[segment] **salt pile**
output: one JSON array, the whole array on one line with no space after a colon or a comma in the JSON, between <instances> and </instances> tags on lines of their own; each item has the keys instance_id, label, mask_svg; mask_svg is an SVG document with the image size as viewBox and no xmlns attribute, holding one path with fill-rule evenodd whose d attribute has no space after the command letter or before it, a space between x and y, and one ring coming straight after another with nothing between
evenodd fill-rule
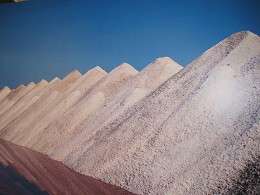
<instances>
[{"instance_id":1,"label":"salt pile","mask_svg":"<svg viewBox=\"0 0 260 195\"><path fill-rule=\"evenodd\" d=\"M35 83L31 82L32 83L29 83L26 87L22 88L24 86L19 86L15 92L11 94L8 95L1 103L1 107L0 114L1 114L11 107L12 105L27 93L35 86Z\"/></svg>"},{"instance_id":2,"label":"salt pile","mask_svg":"<svg viewBox=\"0 0 260 195\"><path fill-rule=\"evenodd\" d=\"M11 91L9 87L5 86L0 92L0 101L6 97L10 92Z\"/></svg>"},{"instance_id":3,"label":"salt pile","mask_svg":"<svg viewBox=\"0 0 260 195\"><path fill-rule=\"evenodd\" d=\"M63 114L81 99L85 92L91 88L95 83L105 76L106 72L100 68L97 67L92 70L88 71L85 75L81 76L79 79L63 92L58 94L54 100L48 104L45 108L41 109L38 116L34 118L33 122L23 130L24 133L17 136L12 139L17 141L14 143L21 143L21 145L24 145L39 132L47 128L49 124L59 116Z\"/></svg>"},{"instance_id":4,"label":"salt pile","mask_svg":"<svg viewBox=\"0 0 260 195\"><path fill-rule=\"evenodd\" d=\"M42 93L37 101L27 104L31 98L38 96L32 83L31 88L22 86L17 90L4 89L0 91L1 102L0 129L0 138L37 151L46 154L51 158L59 161L75 171L113 185L118 186L136 194L206 194L255 193L259 191L260 128L259 124L260 86L260 37L248 31L243 31L230 36L205 52L184 69L169 58L165 57L156 60L139 73L131 66L125 63L107 74L99 67L94 68L82 76L79 72L75 71ZM26 105L24 111L19 105ZM13 117L17 110L21 112ZM46 83L42 89L50 85ZM248 175L249 171L253 176Z\"/></svg>"},{"instance_id":5,"label":"salt pile","mask_svg":"<svg viewBox=\"0 0 260 195\"><path fill-rule=\"evenodd\" d=\"M94 111L85 119L84 124L82 123L77 124L72 130L72 128L68 129L71 133L67 135L62 130L59 136L55 136L48 140L43 146L39 145L36 140L33 147L35 150L42 151L46 152L46 154L51 154L52 158L60 160L70 152L74 150L74 148L82 144L82 142L92 135L97 131L99 127L105 126L108 122L113 120L117 118L122 112L142 98L156 88L165 81L171 76L175 74L183 68L168 57L158 59L149 65L143 70L130 80L126 84L106 98L102 105L101 105ZM57 127L54 127L50 130L57 129ZM81 128L82 126L87 128ZM48 141L50 143L47 145ZM64 144L66 146L64 149ZM42 137L41 135L39 139Z\"/></svg>"},{"instance_id":6,"label":"salt pile","mask_svg":"<svg viewBox=\"0 0 260 195\"><path fill-rule=\"evenodd\" d=\"M54 101L58 95L60 93L61 93L70 87L72 82L73 83L77 80L82 76L78 71L74 70L63 79L60 81L56 81L57 79L49 86L48 87L48 92L44 93L44 95L21 114L11 122L8 126L4 127L0 127L1 131L0 132L6 135L6 139L9 140L15 136L19 136L19 135L23 134L23 132L41 113L43 109L47 107L47 105ZM12 129L11 131L7 129Z\"/></svg>"},{"instance_id":7,"label":"salt pile","mask_svg":"<svg viewBox=\"0 0 260 195\"><path fill-rule=\"evenodd\" d=\"M22 113L20 112L26 109L39 98L38 94L41 89L48 84L48 82L44 80L41 81L27 93L21 98L14 103L11 107L0 115L0 126L5 126L18 116L18 115Z\"/></svg>"}]
</instances>

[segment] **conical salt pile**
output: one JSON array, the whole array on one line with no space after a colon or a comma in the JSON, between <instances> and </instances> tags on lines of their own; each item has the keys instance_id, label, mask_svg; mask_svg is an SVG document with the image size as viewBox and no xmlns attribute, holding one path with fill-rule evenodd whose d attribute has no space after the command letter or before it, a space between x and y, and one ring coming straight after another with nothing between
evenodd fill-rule
<instances>
[{"instance_id":1,"label":"conical salt pile","mask_svg":"<svg viewBox=\"0 0 260 195\"><path fill-rule=\"evenodd\" d=\"M32 82L26 87L22 85L14 90L4 87L0 92L0 162L5 165L15 163L17 169L31 181L52 193L85 194L82 186L88 186L91 192L95 194L98 188L106 194L113 194L111 189L119 187L119 193L149 194L257 194L260 190L260 133L259 116L260 94L260 37L248 31L243 31L232 35L211 48L184 68L179 65L168 57L159 58L139 72L125 62L109 73L96 66L83 75L75 70L60 81L57 77L49 83L44 80L36 85ZM66 180L67 184L52 182L37 174L32 167L36 167L44 175L58 182L63 173L53 174L45 168L58 161L63 162L73 173L77 172L93 179L85 184L71 183ZM111 187L104 188L102 183L96 189L92 188L97 181L105 183ZM38 167L38 158L43 159L53 159ZM31 160L26 160L23 156L28 156ZM33 177L42 177L35 181ZM30 156L32 148L34 154ZM43 158L42 154L49 155Z\"/></svg>"}]
</instances>

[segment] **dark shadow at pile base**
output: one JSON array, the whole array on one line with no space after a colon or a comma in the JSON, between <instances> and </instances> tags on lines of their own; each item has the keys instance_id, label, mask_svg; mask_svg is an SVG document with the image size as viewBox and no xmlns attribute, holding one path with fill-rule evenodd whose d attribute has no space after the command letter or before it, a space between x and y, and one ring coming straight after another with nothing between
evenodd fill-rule
<instances>
[{"instance_id":1,"label":"dark shadow at pile base","mask_svg":"<svg viewBox=\"0 0 260 195\"><path fill-rule=\"evenodd\" d=\"M46 190L51 194L109 194L133 194L123 189L118 187L78 173L70 169L58 161L53 160L46 156L40 153L27 148L16 145L4 140L0 139L0 161L4 166L9 165L30 182L36 184L42 191Z\"/></svg>"}]
</instances>

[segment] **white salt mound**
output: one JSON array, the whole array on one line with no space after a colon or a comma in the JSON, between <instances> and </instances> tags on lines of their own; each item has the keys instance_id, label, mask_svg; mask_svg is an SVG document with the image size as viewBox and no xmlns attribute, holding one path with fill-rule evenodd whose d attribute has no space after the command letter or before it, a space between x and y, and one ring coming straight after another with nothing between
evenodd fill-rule
<instances>
[{"instance_id":1,"label":"white salt mound","mask_svg":"<svg viewBox=\"0 0 260 195\"><path fill-rule=\"evenodd\" d=\"M259 192L259 184L251 182L259 181L260 141L259 109L260 101L260 37L248 31L236 33L212 47L192 62L185 69L167 57L159 58L145 68L140 73L128 64L124 63L108 74L99 67L94 68L82 76L78 71L74 71L60 81L57 77L48 84L38 88L32 84L26 87L22 85L12 91L8 88L0 90L0 138L32 149L48 155L52 158L60 161L72 169L83 174L123 188L136 194L228 194L245 192L244 189L253 189L252 194ZM247 171L255 167L254 174ZM242 176L251 177L241 180Z\"/></svg>"},{"instance_id":2,"label":"white salt mound","mask_svg":"<svg viewBox=\"0 0 260 195\"><path fill-rule=\"evenodd\" d=\"M46 147L46 144L38 150L41 151L46 151L47 155L51 150L51 156L56 159L61 160L71 152L75 150L75 148L80 146L82 143L88 139L98 131L100 127L105 126L111 121L118 117L118 116L130 106L134 104L146 95L152 91L165 81L171 76L175 74L180 71L182 67L168 57L159 58L149 65L143 70L134 77L127 82L124 86L120 88L105 99L104 103L88 116L84 122L85 123L81 123L74 128L69 130L71 133L67 135L64 135L64 131L61 132L62 136L53 136L52 139L54 141L48 140L49 144L53 147ZM39 148L41 146L35 143L35 146Z\"/></svg>"},{"instance_id":3,"label":"white salt mound","mask_svg":"<svg viewBox=\"0 0 260 195\"><path fill-rule=\"evenodd\" d=\"M27 145L31 140L34 141L36 140L35 136L43 130L47 129L50 123L56 120L56 118L67 112L71 108L79 101L90 88L107 74L106 72L99 67L95 67L82 76L66 90L58 95L55 100L48 104L45 108L41 110L41 112L27 128L23 134L18 138L17 136L14 141L23 145Z\"/></svg>"},{"instance_id":4,"label":"white salt mound","mask_svg":"<svg viewBox=\"0 0 260 195\"><path fill-rule=\"evenodd\" d=\"M32 82L28 84L25 88L20 90L17 94L16 94L12 96L14 97L10 98L7 96L6 102L7 103L3 102L4 105L5 106L1 107L0 114L4 113L7 110L11 107L12 107L13 104L21 98L32 89L35 85L36 84Z\"/></svg>"},{"instance_id":5,"label":"white salt mound","mask_svg":"<svg viewBox=\"0 0 260 195\"><path fill-rule=\"evenodd\" d=\"M41 131L39 135L30 141L33 141L28 145L35 145L31 147L38 151L38 147L43 147L46 151L50 147L52 147L52 143L53 138L61 139L71 133L72 129L86 120L86 119L90 113L102 104L106 97L112 93L116 90L124 85L134 76L139 72L127 63L123 63L111 72L98 82L84 94L84 97L79 101L72 108L62 115L57 115L55 121L51 124L43 131ZM57 131L53 131L53 129L60 129ZM41 140L48 140L42 142Z\"/></svg>"},{"instance_id":6,"label":"white salt mound","mask_svg":"<svg viewBox=\"0 0 260 195\"><path fill-rule=\"evenodd\" d=\"M138 194L211 194L221 188L225 189L234 181L238 179L240 173L247 165L248 161L253 162L259 156L260 150L259 120L256 119L259 113L260 51L260 37L249 32L243 32L235 34L221 42L203 54L189 65L182 71L168 80L152 93L130 108L109 124L100 128L99 132L82 144L80 148L64 158L63 163L79 172L121 187Z\"/></svg>"},{"instance_id":7,"label":"white salt mound","mask_svg":"<svg viewBox=\"0 0 260 195\"><path fill-rule=\"evenodd\" d=\"M20 86L13 90L6 96L0 101L0 106L1 108L11 100L12 100L13 96L14 97L22 91L22 89L26 88L25 87L22 83Z\"/></svg>"},{"instance_id":8,"label":"white salt mound","mask_svg":"<svg viewBox=\"0 0 260 195\"><path fill-rule=\"evenodd\" d=\"M0 92L0 100L1 102L3 98L4 99L11 91L11 89L9 87L5 86L4 87Z\"/></svg>"},{"instance_id":9,"label":"white salt mound","mask_svg":"<svg viewBox=\"0 0 260 195\"><path fill-rule=\"evenodd\" d=\"M44 80L42 80L28 92L22 97L18 100L7 110L0 115L0 125L1 129L3 128L13 120L25 110L40 97L36 95L38 94L39 96L39 91L45 86L49 83L48 82ZM37 96L38 98L34 97Z\"/></svg>"},{"instance_id":10,"label":"white salt mound","mask_svg":"<svg viewBox=\"0 0 260 195\"><path fill-rule=\"evenodd\" d=\"M33 104L21 114L19 116L0 131L0 136L6 139L7 140L15 139L15 137L17 137L21 136L30 124L34 122L34 120L42 111L46 106L55 100L58 94L69 88L69 86L77 80L82 76L78 71L73 71L60 81L56 78L52 83L51 81L49 86L48 84L48 90L42 95L40 99Z\"/></svg>"}]
</instances>

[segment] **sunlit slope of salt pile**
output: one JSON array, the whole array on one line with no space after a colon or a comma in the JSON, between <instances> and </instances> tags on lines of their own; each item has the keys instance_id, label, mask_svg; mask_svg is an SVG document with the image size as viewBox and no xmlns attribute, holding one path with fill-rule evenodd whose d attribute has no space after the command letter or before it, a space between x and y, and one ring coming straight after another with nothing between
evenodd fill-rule
<instances>
[{"instance_id":1,"label":"sunlit slope of salt pile","mask_svg":"<svg viewBox=\"0 0 260 195\"><path fill-rule=\"evenodd\" d=\"M0 92L0 100L1 102L3 98L4 99L11 91L11 89L9 87L5 86Z\"/></svg>"},{"instance_id":2,"label":"sunlit slope of salt pile","mask_svg":"<svg viewBox=\"0 0 260 195\"><path fill-rule=\"evenodd\" d=\"M159 58L149 65L143 70L130 80L122 87L114 93L107 97L102 105L95 110L95 112L91 113L81 125L81 123L73 129L69 129L59 132L58 135L51 138L42 146L35 141L33 148L38 150L43 151L49 154L49 151L53 151L51 153L52 158L61 160L65 156L75 149L75 147L80 146L83 142L97 131L101 127L106 125L110 121L111 121L117 117L125 110L156 88L170 77L180 71L182 67L168 57ZM57 127L54 126L50 131L45 133L53 132ZM66 131L71 131L72 133L67 136Z\"/></svg>"},{"instance_id":3,"label":"sunlit slope of salt pile","mask_svg":"<svg viewBox=\"0 0 260 195\"><path fill-rule=\"evenodd\" d=\"M25 87L22 83L21 85L17 87L17 88L13 90L0 101L0 107L2 108L5 104L9 102L9 100L10 100L16 95L20 93Z\"/></svg>"},{"instance_id":4,"label":"sunlit slope of salt pile","mask_svg":"<svg viewBox=\"0 0 260 195\"><path fill-rule=\"evenodd\" d=\"M40 82L22 98L21 98L8 110L0 115L0 122L1 120L0 127L0 131L7 125L8 125L15 119L24 111L31 105L39 99L44 93L48 91L50 86L54 86L52 85L55 84L60 80L58 78L54 78L50 83L44 83L48 81L43 80ZM14 90L13 90L9 93L11 94ZM25 101L20 101L20 100L24 100Z\"/></svg>"},{"instance_id":5,"label":"sunlit slope of salt pile","mask_svg":"<svg viewBox=\"0 0 260 195\"><path fill-rule=\"evenodd\" d=\"M28 134L24 135L24 139L20 143L27 147L35 143L38 145L43 146L47 149L47 143L55 137L63 135L70 134L70 130L71 130L76 126L86 120L89 114L99 106L101 105L105 98L116 90L124 85L133 77L139 72L127 63L123 63L112 71L105 77L102 79L88 91L80 101L64 114L60 116L61 115L55 115L56 118L53 124L52 124L47 128L42 131L37 135L33 137L33 139L28 138ZM55 132L53 130L54 128L51 126L55 126ZM27 140L30 140L30 143L28 144ZM48 144L49 148L52 144Z\"/></svg>"},{"instance_id":6,"label":"sunlit slope of salt pile","mask_svg":"<svg viewBox=\"0 0 260 195\"><path fill-rule=\"evenodd\" d=\"M137 194L233 194L235 187L238 193L253 185L253 194L260 191L259 183L251 183L259 181L260 141L259 109L260 103L260 37L247 31L237 33L222 41L201 55L184 69L172 60L166 57L158 59L139 73L134 68L127 64L122 64L108 74L98 67L94 68L82 76L78 71L74 71L61 81L57 80L46 85L37 92L33 90L38 86L29 88L22 85L16 89L5 93L0 101L0 123L1 127L0 138L38 151L60 161L77 172L120 187ZM240 179L249 175L249 179ZM4 159L0 158L1 162L6 163Z\"/></svg>"},{"instance_id":7,"label":"sunlit slope of salt pile","mask_svg":"<svg viewBox=\"0 0 260 195\"><path fill-rule=\"evenodd\" d=\"M82 76L78 71L73 71L60 81L56 82L55 83L40 99L33 104L21 114L19 116L0 131L0 135L7 140L11 140L13 137L17 136L22 135L24 130L33 122L46 106L55 100L59 93L61 93L67 89L70 88L68 87Z\"/></svg>"},{"instance_id":8,"label":"sunlit slope of salt pile","mask_svg":"<svg viewBox=\"0 0 260 195\"><path fill-rule=\"evenodd\" d=\"M74 83L65 91L57 96L55 100L48 104L45 108L41 110L41 112L20 136L13 139L15 143L19 143L22 145L26 145L32 138L34 141L34 136L40 132L48 127L50 123L56 120L56 118L67 112L71 108L82 98L83 98L86 92L100 80L104 77L107 73L99 67L96 67L89 71Z\"/></svg>"},{"instance_id":9,"label":"sunlit slope of salt pile","mask_svg":"<svg viewBox=\"0 0 260 195\"><path fill-rule=\"evenodd\" d=\"M2 113L7 109L9 109L9 107L7 106L12 105L10 106L14 105L11 103L14 103L20 98L24 95L31 89L35 86L35 83L32 82L30 83L26 86L25 86L22 84L14 90L11 91L1 102L1 104L0 102L2 108L1 109L1 113ZM7 108L4 108L5 107Z\"/></svg>"},{"instance_id":10,"label":"sunlit slope of salt pile","mask_svg":"<svg viewBox=\"0 0 260 195\"><path fill-rule=\"evenodd\" d=\"M48 82L44 80L42 80L26 94L18 100L7 110L1 114L0 115L0 127L5 127L6 125L7 124L17 117L21 112L19 112L19 111L27 109L29 106L39 98L39 92L42 88L48 84Z\"/></svg>"},{"instance_id":11,"label":"sunlit slope of salt pile","mask_svg":"<svg viewBox=\"0 0 260 195\"><path fill-rule=\"evenodd\" d=\"M138 194L208 194L221 189L224 194L225 189L231 187L233 182L237 180L241 171L246 167L248 162L253 162L260 156L259 110L260 100L259 96L260 68L260 37L249 32L239 32L221 42L203 54L178 74L168 80L152 93L132 107L115 120L102 128L96 134L63 160L65 164L77 171L121 187Z\"/></svg>"},{"instance_id":12,"label":"sunlit slope of salt pile","mask_svg":"<svg viewBox=\"0 0 260 195\"><path fill-rule=\"evenodd\" d=\"M1 110L11 102L15 97L16 96L17 96L24 90L25 86L22 84L21 85L17 87L17 88L13 90L6 96L4 96L6 97L2 99L0 103ZM3 112L7 109L4 110L0 112Z\"/></svg>"},{"instance_id":13,"label":"sunlit slope of salt pile","mask_svg":"<svg viewBox=\"0 0 260 195\"><path fill-rule=\"evenodd\" d=\"M75 70L72 71L72 72L68 74L65 78L61 79L63 80L56 85L58 86L55 86L55 90L59 92L63 92L68 89L72 84L73 86L73 83L77 81L82 75L79 71Z\"/></svg>"},{"instance_id":14,"label":"sunlit slope of salt pile","mask_svg":"<svg viewBox=\"0 0 260 195\"><path fill-rule=\"evenodd\" d=\"M30 83L16 95L11 99L7 98L6 100L6 104L4 101L3 104L5 104L2 108L1 106L0 114L1 114L7 110L17 101L30 91L34 86L35 88L35 83L32 82Z\"/></svg>"}]
</instances>

